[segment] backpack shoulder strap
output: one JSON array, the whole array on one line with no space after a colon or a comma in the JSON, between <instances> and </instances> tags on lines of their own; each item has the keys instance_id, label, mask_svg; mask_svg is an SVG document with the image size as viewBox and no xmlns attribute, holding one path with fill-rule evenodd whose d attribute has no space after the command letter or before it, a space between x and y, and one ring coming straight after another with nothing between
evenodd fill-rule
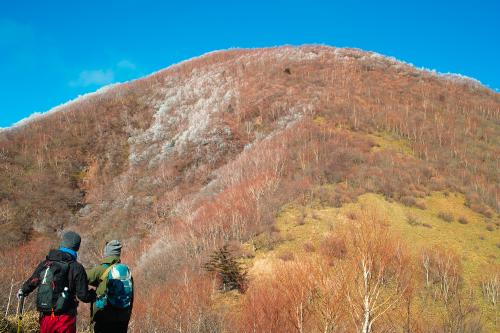
<instances>
[{"instance_id":1,"label":"backpack shoulder strap","mask_svg":"<svg viewBox=\"0 0 500 333\"><path fill-rule=\"evenodd\" d=\"M66 262L60 261L62 262L58 262L58 263L62 269L62 275L64 278L63 282L64 286L69 288L70 284L70 276L71 264L70 262Z\"/></svg>"},{"instance_id":2,"label":"backpack shoulder strap","mask_svg":"<svg viewBox=\"0 0 500 333\"><path fill-rule=\"evenodd\" d=\"M106 269L101 276L100 279L102 282L105 279L109 272L112 268L114 265L115 264L111 265L108 267Z\"/></svg>"}]
</instances>

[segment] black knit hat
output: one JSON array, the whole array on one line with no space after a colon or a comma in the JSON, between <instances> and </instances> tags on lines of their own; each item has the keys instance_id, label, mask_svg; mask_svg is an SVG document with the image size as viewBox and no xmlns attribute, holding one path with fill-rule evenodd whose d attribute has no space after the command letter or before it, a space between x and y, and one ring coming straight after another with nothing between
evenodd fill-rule
<instances>
[{"instance_id":1,"label":"black knit hat","mask_svg":"<svg viewBox=\"0 0 500 333\"><path fill-rule=\"evenodd\" d=\"M81 239L80 235L78 233L71 231L69 231L64 233L62 238L61 247L63 247L71 249L75 251L78 251L80 247Z\"/></svg>"}]
</instances>

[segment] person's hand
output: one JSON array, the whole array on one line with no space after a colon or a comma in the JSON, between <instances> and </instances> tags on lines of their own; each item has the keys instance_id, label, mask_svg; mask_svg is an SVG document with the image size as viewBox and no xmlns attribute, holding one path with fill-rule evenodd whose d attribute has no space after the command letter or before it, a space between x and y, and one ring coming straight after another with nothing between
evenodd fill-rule
<instances>
[{"instance_id":1,"label":"person's hand","mask_svg":"<svg viewBox=\"0 0 500 333\"><path fill-rule=\"evenodd\" d=\"M24 297L25 297L25 295L23 291L21 290L23 289L19 289L19 291L18 291L16 296L17 296L18 299L20 299Z\"/></svg>"}]
</instances>

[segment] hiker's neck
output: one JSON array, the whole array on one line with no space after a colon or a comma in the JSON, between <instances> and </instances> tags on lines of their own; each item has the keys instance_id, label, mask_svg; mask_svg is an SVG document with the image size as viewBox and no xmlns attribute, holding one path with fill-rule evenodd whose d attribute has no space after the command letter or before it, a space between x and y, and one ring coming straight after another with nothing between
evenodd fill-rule
<instances>
[{"instance_id":1,"label":"hiker's neck","mask_svg":"<svg viewBox=\"0 0 500 333\"><path fill-rule=\"evenodd\" d=\"M70 254L74 259L77 259L77 252L72 249L71 249L64 247L60 247L59 250L66 253Z\"/></svg>"},{"instance_id":2,"label":"hiker's neck","mask_svg":"<svg viewBox=\"0 0 500 333\"><path fill-rule=\"evenodd\" d=\"M104 257L101 262L104 263L108 264L113 263L120 262L120 257L115 255L111 255L111 256Z\"/></svg>"}]
</instances>

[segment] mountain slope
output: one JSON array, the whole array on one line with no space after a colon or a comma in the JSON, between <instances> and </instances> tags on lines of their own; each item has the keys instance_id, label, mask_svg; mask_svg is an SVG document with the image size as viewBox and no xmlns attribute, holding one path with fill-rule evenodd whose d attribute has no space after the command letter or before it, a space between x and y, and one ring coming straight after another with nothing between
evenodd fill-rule
<instances>
[{"instance_id":1,"label":"mountain slope","mask_svg":"<svg viewBox=\"0 0 500 333\"><path fill-rule=\"evenodd\" d=\"M359 50L312 46L215 52L177 65L140 80L112 87L106 91L71 103L47 115L0 133L0 232L4 248L39 239L65 228L77 229L90 239L83 260L93 260L99 253L104 239L121 237L135 253L129 257L148 284L159 276L166 291L180 285L179 272L187 272L202 279L202 264L211 251L228 242L246 243L257 237L273 243L275 218L283 206L292 202L301 204L316 203L330 207L339 207L355 200L364 193L374 193L411 206L437 191L460 192L469 208L482 215L498 238L500 96L472 80L419 70L390 58Z\"/></svg>"}]
</instances>

